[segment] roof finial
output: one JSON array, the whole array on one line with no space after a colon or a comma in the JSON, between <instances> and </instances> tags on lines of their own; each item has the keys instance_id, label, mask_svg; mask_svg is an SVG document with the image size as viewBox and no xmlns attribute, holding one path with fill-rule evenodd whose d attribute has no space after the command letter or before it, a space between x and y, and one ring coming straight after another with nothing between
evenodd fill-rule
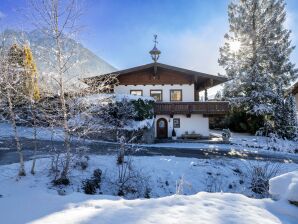
<instances>
[{"instance_id":1,"label":"roof finial","mask_svg":"<svg viewBox=\"0 0 298 224\"><path fill-rule=\"evenodd\" d=\"M154 36L154 45L153 49L149 52L151 56L153 61L154 61L155 64L159 58L159 57L161 53L161 51L157 49L157 43L158 45L157 37L158 37L156 33Z\"/></svg>"},{"instance_id":2,"label":"roof finial","mask_svg":"<svg viewBox=\"0 0 298 224\"><path fill-rule=\"evenodd\" d=\"M155 44L155 48L158 42L157 39L157 34L155 34L154 37L154 41L153 41Z\"/></svg>"}]
</instances>

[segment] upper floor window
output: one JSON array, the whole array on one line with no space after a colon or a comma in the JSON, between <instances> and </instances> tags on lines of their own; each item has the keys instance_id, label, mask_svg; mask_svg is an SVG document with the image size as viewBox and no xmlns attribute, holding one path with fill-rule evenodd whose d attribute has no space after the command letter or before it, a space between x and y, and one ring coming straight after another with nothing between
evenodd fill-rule
<instances>
[{"instance_id":1,"label":"upper floor window","mask_svg":"<svg viewBox=\"0 0 298 224\"><path fill-rule=\"evenodd\" d=\"M143 96L143 91L141 90L130 90L130 94L133 95L139 96Z\"/></svg>"},{"instance_id":2,"label":"upper floor window","mask_svg":"<svg viewBox=\"0 0 298 224\"><path fill-rule=\"evenodd\" d=\"M162 90L150 90L150 96L152 97L157 101L162 101Z\"/></svg>"},{"instance_id":3,"label":"upper floor window","mask_svg":"<svg viewBox=\"0 0 298 224\"><path fill-rule=\"evenodd\" d=\"M182 101L182 90L170 90L170 101Z\"/></svg>"}]
</instances>

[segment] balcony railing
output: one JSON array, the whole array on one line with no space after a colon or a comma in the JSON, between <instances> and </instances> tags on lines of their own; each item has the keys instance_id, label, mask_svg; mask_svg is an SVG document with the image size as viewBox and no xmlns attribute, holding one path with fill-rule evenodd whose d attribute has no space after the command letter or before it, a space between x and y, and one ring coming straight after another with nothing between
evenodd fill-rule
<instances>
[{"instance_id":1,"label":"balcony railing","mask_svg":"<svg viewBox=\"0 0 298 224\"><path fill-rule=\"evenodd\" d=\"M230 103L222 101L220 102L216 101L212 101L214 102L156 102L154 106L154 113L157 115L165 114L169 115L180 114L184 114L188 115L193 114L217 115L223 115L228 113L229 109L229 104Z\"/></svg>"}]
</instances>

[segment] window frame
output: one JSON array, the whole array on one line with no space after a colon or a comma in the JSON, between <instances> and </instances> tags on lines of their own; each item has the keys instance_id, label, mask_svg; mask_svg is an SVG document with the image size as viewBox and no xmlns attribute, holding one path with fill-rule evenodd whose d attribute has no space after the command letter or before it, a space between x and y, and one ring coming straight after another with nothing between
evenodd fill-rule
<instances>
[{"instance_id":1,"label":"window frame","mask_svg":"<svg viewBox=\"0 0 298 224\"><path fill-rule=\"evenodd\" d=\"M173 128L181 128L181 119L179 118L173 118ZM175 126L175 121L179 121L177 123L177 126Z\"/></svg>"},{"instance_id":2,"label":"window frame","mask_svg":"<svg viewBox=\"0 0 298 224\"><path fill-rule=\"evenodd\" d=\"M156 102L162 102L163 100L163 90L161 89L150 89L150 97L152 97L151 94L152 91L160 91L161 93L161 100ZM154 98L154 97L153 96L153 98Z\"/></svg>"},{"instance_id":3,"label":"window frame","mask_svg":"<svg viewBox=\"0 0 298 224\"><path fill-rule=\"evenodd\" d=\"M172 102L182 102L183 100L183 94L182 89L170 89L170 100ZM179 100L172 100L172 94L171 93L174 91L180 91L181 93L181 99Z\"/></svg>"},{"instance_id":4,"label":"window frame","mask_svg":"<svg viewBox=\"0 0 298 224\"><path fill-rule=\"evenodd\" d=\"M143 96L143 90L139 89L134 89L130 90L130 95L133 95L138 96L140 95L132 94L133 91L140 91L141 93L140 97L141 96Z\"/></svg>"}]
</instances>

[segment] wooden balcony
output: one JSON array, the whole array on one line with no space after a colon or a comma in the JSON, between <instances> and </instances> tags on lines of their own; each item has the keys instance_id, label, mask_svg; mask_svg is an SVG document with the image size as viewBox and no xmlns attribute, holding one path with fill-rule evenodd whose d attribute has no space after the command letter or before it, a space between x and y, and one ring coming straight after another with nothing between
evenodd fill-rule
<instances>
[{"instance_id":1,"label":"wooden balcony","mask_svg":"<svg viewBox=\"0 0 298 224\"><path fill-rule=\"evenodd\" d=\"M160 115L164 114L168 115L181 114L189 115L193 114L214 115L223 115L228 113L229 109L229 102L221 101L216 101L210 102L212 101L208 102L156 102L154 106L154 114L156 115Z\"/></svg>"}]
</instances>

